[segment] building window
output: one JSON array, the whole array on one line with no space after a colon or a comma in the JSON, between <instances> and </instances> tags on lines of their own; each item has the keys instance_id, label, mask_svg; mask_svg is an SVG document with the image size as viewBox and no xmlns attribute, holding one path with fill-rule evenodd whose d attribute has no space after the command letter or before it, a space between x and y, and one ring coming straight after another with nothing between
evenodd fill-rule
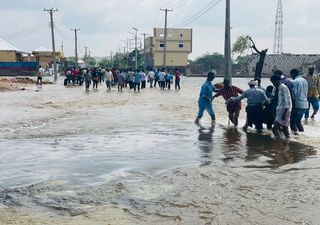
<instances>
[{"instance_id":1,"label":"building window","mask_svg":"<svg viewBox=\"0 0 320 225\"><path fill-rule=\"evenodd\" d=\"M164 42L161 41L160 44L160 48L164 48L165 45Z\"/></svg>"},{"instance_id":2,"label":"building window","mask_svg":"<svg viewBox=\"0 0 320 225\"><path fill-rule=\"evenodd\" d=\"M183 35L184 34L180 33L180 37L183 37Z\"/></svg>"},{"instance_id":3,"label":"building window","mask_svg":"<svg viewBox=\"0 0 320 225\"><path fill-rule=\"evenodd\" d=\"M183 43L179 43L179 48L183 48L184 46L184 44Z\"/></svg>"}]
</instances>

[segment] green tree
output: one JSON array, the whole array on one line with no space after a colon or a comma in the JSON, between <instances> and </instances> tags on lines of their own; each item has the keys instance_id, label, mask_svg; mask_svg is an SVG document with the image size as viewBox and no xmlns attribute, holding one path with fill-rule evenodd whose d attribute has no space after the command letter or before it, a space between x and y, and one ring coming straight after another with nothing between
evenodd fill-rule
<instances>
[{"instance_id":1,"label":"green tree","mask_svg":"<svg viewBox=\"0 0 320 225\"><path fill-rule=\"evenodd\" d=\"M129 54L129 58L128 63L129 61L129 67L134 68L135 68L135 50L131 51ZM138 49L137 54L137 58L138 58L137 62L138 68L143 68L144 64L143 60L143 56Z\"/></svg>"},{"instance_id":2,"label":"green tree","mask_svg":"<svg viewBox=\"0 0 320 225\"><path fill-rule=\"evenodd\" d=\"M93 66L97 66L97 63L95 58L91 57L87 57L85 58L81 59L90 65Z\"/></svg>"},{"instance_id":3,"label":"green tree","mask_svg":"<svg viewBox=\"0 0 320 225\"><path fill-rule=\"evenodd\" d=\"M216 53L211 54L207 53L199 57L195 60L193 61L189 60L189 67L191 67L192 72L197 73L204 73L212 70L213 69L217 71L219 73L223 72L224 68L224 56L221 54L216 52Z\"/></svg>"},{"instance_id":4,"label":"green tree","mask_svg":"<svg viewBox=\"0 0 320 225\"><path fill-rule=\"evenodd\" d=\"M236 41L233 45L232 49L232 53L233 57L232 57L236 63L236 64L241 65L246 63L249 57L248 52L251 46L251 42L248 35L242 35L238 37Z\"/></svg>"},{"instance_id":5,"label":"green tree","mask_svg":"<svg viewBox=\"0 0 320 225\"><path fill-rule=\"evenodd\" d=\"M98 62L100 63L98 63L100 67L111 67L111 60L107 58L103 58L103 59Z\"/></svg>"},{"instance_id":6,"label":"green tree","mask_svg":"<svg viewBox=\"0 0 320 225\"><path fill-rule=\"evenodd\" d=\"M69 56L71 57L67 57L68 61L75 64L76 61L74 56Z\"/></svg>"},{"instance_id":7,"label":"green tree","mask_svg":"<svg viewBox=\"0 0 320 225\"><path fill-rule=\"evenodd\" d=\"M232 53L235 55L239 56L243 56L247 51L250 47L251 43L248 35L242 35L240 36L239 36L234 44L233 43L232 49Z\"/></svg>"}]
</instances>

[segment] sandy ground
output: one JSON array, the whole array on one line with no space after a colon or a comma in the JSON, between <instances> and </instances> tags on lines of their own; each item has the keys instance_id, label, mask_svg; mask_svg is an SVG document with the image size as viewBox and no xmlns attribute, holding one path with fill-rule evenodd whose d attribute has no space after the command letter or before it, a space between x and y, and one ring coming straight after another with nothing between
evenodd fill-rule
<instances>
[{"instance_id":1,"label":"sandy ground","mask_svg":"<svg viewBox=\"0 0 320 225\"><path fill-rule=\"evenodd\" d=\"M21 90L25 90L30 87L36 85L36 81L34 79L27 77L1 77L0 80L0 92L17 91ZM43 82L43 84L47 84L51 82Z\"/></svg>"}]
</instances>

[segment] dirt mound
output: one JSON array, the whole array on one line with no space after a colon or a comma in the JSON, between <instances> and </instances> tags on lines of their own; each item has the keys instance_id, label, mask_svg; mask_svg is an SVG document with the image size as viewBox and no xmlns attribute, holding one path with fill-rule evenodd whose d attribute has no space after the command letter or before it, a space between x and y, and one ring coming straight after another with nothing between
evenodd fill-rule
<instances>
[{"instance_id":1,"label":"dirt mound","mask_svg":"<svg viewBox=\"0 0 320 225\"><path fill-rule=\"evenodd\" d=\"M26 89L25 87L35 84L36 84L36 81L28 77L17 77L13 78L0 78L0 92L13 91L21 90L25 90Z\"/></svg>"}]
</instances>

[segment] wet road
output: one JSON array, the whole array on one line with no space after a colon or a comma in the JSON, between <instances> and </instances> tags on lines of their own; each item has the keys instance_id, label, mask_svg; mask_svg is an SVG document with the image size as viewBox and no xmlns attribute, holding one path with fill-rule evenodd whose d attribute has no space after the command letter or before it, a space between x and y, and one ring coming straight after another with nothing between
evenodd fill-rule
<instances>
[{"instance_id":1,"label":"wet road","mask_svg":"<svg viewBox=\"0 0 320 225\"><path fill-rule=\"evenodd\" d=\"M37 93L35 88L23 92L1 93L0 136L0 211L4 216L0 224L9 224L9 218L13 218L19 224L23 224L19 210L41 224L55 224L48 221L48 215L56 221L74 216L61 224L79 224L83 215L94 215L88 224L107 222L111 224L148 224L152 221L158 224L238 224L236 218L241 218L241 224L274 224L304 224L312 224L320 218L313 214L319 205L319 191L316 184L319 179L318 168L319 125L317 121L309 121L305 128L308 133L293 138L289 141L274 138L267 132L260 136L251 131L246 133L238 129L228 126L227 115L222 99L218 99L213 103L217 114L217 125L211 128L207 114L199 127L193 124L197 108L197 100L199 89L204 79L200 78L183 78L181 91L164 91L148 88L137 93L127 90L121 93L115 90L108 92L103 84L98 91L85 92L83 87L65 87L60 83L56 85L44 86ZM273 198L293 204L295 210L280 210L284 205L273 202ZM270 204L278 214L276 219L263 208ZM248 79L235 79L234 83L245 89ZM239 206L230 211L227 201ZM252 201L258 193L267 197ZM261 221L257 223L259 216L259 210L265 214ZM200 213L188 212L192 208L199 209ZM292 185L292 177L298 178L297 183ZM256 210L241 206L255 205ZM240 124L243 124L244 110L242 110ZM109 215L109 220L101 219L105 214ZM224 190L230 190L229 196L225 196ZM279 193L271 199L276 189ZM308 202L304 200L306 196L310 197ZM221 194L217 203L217 193ZM215 194L211 193L211 189L216 190ZM293 222L283 218L292 218ZM305 188L297 191L298 187ZM12 209L19 212L12 213ZM298 200L301 204L295 205Z\"/></svg>"}]
</instances>

